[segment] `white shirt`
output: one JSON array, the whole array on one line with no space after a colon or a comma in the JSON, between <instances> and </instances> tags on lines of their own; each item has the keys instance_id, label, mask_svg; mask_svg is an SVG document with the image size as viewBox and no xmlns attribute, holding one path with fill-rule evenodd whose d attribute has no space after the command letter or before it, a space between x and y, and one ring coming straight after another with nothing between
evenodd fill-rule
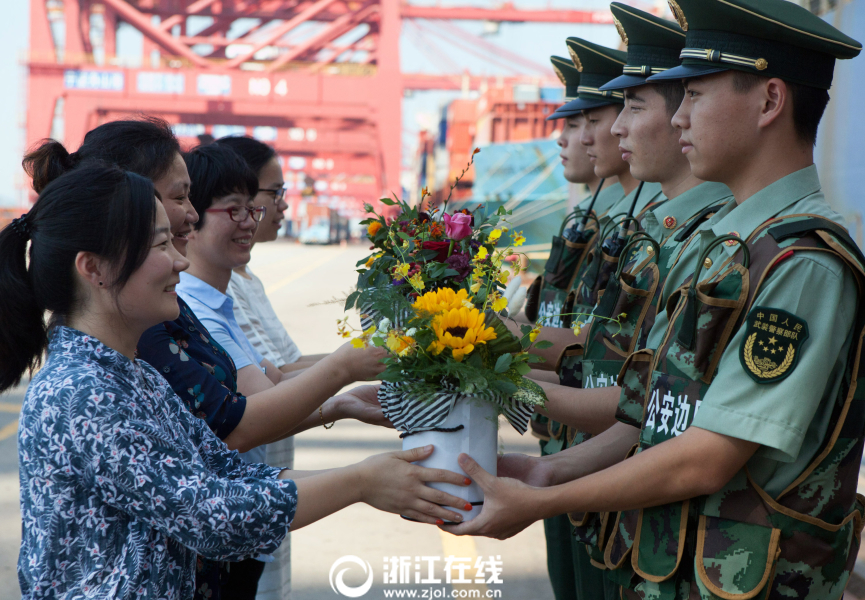
<instances>
[{"instance_id":1,"label":"white shirt","mask_svg":"<svg viewBox=\"0 0 865 600\"><path fill-rule=\"evenodd\" d=\"M266 294L261 280L246 267L245 271L249 279L233 271L226 293L234 300L233 307L235 319L254 349L278 368L296 361L303 355L277 316Z\"/></svg>"}]
</instances>

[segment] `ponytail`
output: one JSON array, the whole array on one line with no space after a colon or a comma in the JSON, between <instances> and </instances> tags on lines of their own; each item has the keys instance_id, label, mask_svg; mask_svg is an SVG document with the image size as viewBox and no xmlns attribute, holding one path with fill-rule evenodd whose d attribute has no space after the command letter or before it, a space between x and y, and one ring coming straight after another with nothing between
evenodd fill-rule
<instances>
[{"instance_id":1,"label":"ponytail","mask_svg":"<svg viewBox=\"0 0 865 600\"><path fill-rule=\"evenodd\" d=\"M52 181L76 166L78 162L78 153L70 154L61 142L51 139L46 139L41 142L39 146L27 153L21 163L25 171L31 178L34 191L38 194Z\"/></svg>"},{"instance_id":2,"label":"ponytail","mask_svg":"<svg viewBox=\"0 0 865 600\"><path fill-rule=\"evenodd\" d=\"M60 176L45 187L29 213L0 231L0 324L0 392L19 383L24 372L38 366L47 344L48 333L44 318L45 311L51 311L53 320L66 319L80 304L76 294L75 259L79 252L90 252L107 260L116 276L107 285L118 292L144 261L151 247L156 211L153 185L148 179L110 166L93 163L83 165Z\"/></svg>"},{"instance_id":3,"label":"ponytail","mask_svg":"<svg viewBox=\"0 0 865 600\"><path fill-rule=\"evenodd\" d=\"M47 342L47 337L44 319L44 307L40 306L33 289L26 264L29 232L28 214L0 231L0 320L4 325L0 330L0 392L19 383L25 370L33 371L39 364Z\"/></svg>"}]
</instances>

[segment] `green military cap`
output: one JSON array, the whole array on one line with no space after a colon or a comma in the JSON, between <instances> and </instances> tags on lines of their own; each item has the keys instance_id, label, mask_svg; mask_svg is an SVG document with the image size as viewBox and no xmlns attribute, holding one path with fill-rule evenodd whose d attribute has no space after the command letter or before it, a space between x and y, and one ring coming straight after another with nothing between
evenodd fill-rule
<instances>
[{"instance_id":1,"label":"green military cap","mask_svg":"<svg viewBox=\"0 0 865 600\"><path fill-rule=\"evenodd\" d=\"M695 77L730 70L738 70L823 89L830 89L835 59L849 59L858 55L862 47L860 43L847 36L807 10L786 0L669 0L669 5L683 30L687 31L686 44L680 55L683 61L681 66L650 77L649 82L654 81Z\"/></svg>"},{"instance_id":2,"label":"green military cap","mask_svg":"<svg viewBox=\"0 0 865 600\"><path fill-rule=\"evenodd\" d=\"M601 91L600 87L622 74L622 70L627 60L627 53L601 46L580 38L572 37L567 39L568 50L573 62L581 77L578 89L578 97L559 109L575 111L590 109L615 104L624 104L624 97L621 91Z\"/></svg>"},{"instance_id":3,"label":"green military cap","mask_svg":"<svg viewBox=\"0 0 865 600\"><path fill-rule=\"evenodd\" d=\"M681 61L679 54L685 46L686 34L675 22L662 19L648 13L614 1L610 6L617 30L622 40L627 46L627 63L623 68L622 75L600 87L601 91L610 90L617 90L644 85L648 77L680 65Z\"/></svg>"},{"instance_id":4,"label":"green military cap","mask_svg":"<svg viewBox=\"0 0 865 600\"><path fill-rule=\"evenodd\" d=\"M565 100L567 104L577 98L581 74L570 59L557 56L551 56L550 59L554 70L565 87ZM553 114L549 116L546 120L552 120L566 118L580 114L580 109L568 110L564 110L566 104L557 109Z\"/></svg>"}]
</instances>

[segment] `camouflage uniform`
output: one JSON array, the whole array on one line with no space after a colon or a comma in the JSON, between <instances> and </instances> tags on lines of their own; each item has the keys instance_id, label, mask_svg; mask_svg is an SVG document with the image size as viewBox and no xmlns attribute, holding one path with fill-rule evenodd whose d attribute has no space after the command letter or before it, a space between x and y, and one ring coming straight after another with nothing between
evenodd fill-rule
<instances>
[{"instance_id":1,"label":"camouflage uniform","mask_svg":"<svg viewBox=\"0 0 865 600\"><path fill-rule=\"evenodd\" d=\"M629 597L666 599L685 598L839 598L856 557L865 506L855 492L861 455L865 394L856 392L862 336L862 316L857 309L857 286L865 283L861 256L824 200L813 165L782 178L748 199L746 207L729 203L702 227L668 276L667 290L674 289L650 334L645 360L627 362L620 378L630 385L645 385L638 453L683 433L690 426L762 444L759 450L719 493L678 503L617 513L603 559ZM722 241L729 232L748 243L750 261L734 240Z\"/></svg>"}]
</instances>

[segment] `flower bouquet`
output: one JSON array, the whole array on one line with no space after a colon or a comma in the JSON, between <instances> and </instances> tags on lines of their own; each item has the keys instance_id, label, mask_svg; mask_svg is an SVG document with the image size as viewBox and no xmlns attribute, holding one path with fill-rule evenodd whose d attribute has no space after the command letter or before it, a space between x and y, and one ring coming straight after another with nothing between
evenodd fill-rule
<instances>
[{"instance_id":1,"label":"flower bouquet","mask_svg":"<svg viewBox=\"0 0 865 600\"><path fill-rule=\"evenodd\" d=\"M525 240L521 233L510 230L505 219L511 212L501 208L488 215L483 206L448 214L446 201L441 209L421 210L427 194L424 189L418 207L387 197L381 203L399 208L399 215L390 220L378 215L370 205L365 208L372 215L364 221L374 252L359 263L357 290L347 297L346 310L356 307L362 315L362 329L354 332L353 344L360 347L370 344L388 349L379 396L384 413L401 433L404 449L434 443L437 451L423 464L459 472L456 457L465 451L492 473L496 472L498 414L503 414L513 427L524 434L535 405L543 405L546 399L539 385L525 378L534 362L543 360L530 353L539 329L525 324L517 335L511 332L497 314L506 312L507 300L502 293L512 271L519 272L519 260L509 267L507 260ZM482 503L482 492L475 483L468 490L473 511L462 511L465 520L472 518ZM339 321L339 332L345 337L353 336L347 317ZM449 489L445 483L434 486L464 497L467 488Z\"/></svg>"}]
</instances>

